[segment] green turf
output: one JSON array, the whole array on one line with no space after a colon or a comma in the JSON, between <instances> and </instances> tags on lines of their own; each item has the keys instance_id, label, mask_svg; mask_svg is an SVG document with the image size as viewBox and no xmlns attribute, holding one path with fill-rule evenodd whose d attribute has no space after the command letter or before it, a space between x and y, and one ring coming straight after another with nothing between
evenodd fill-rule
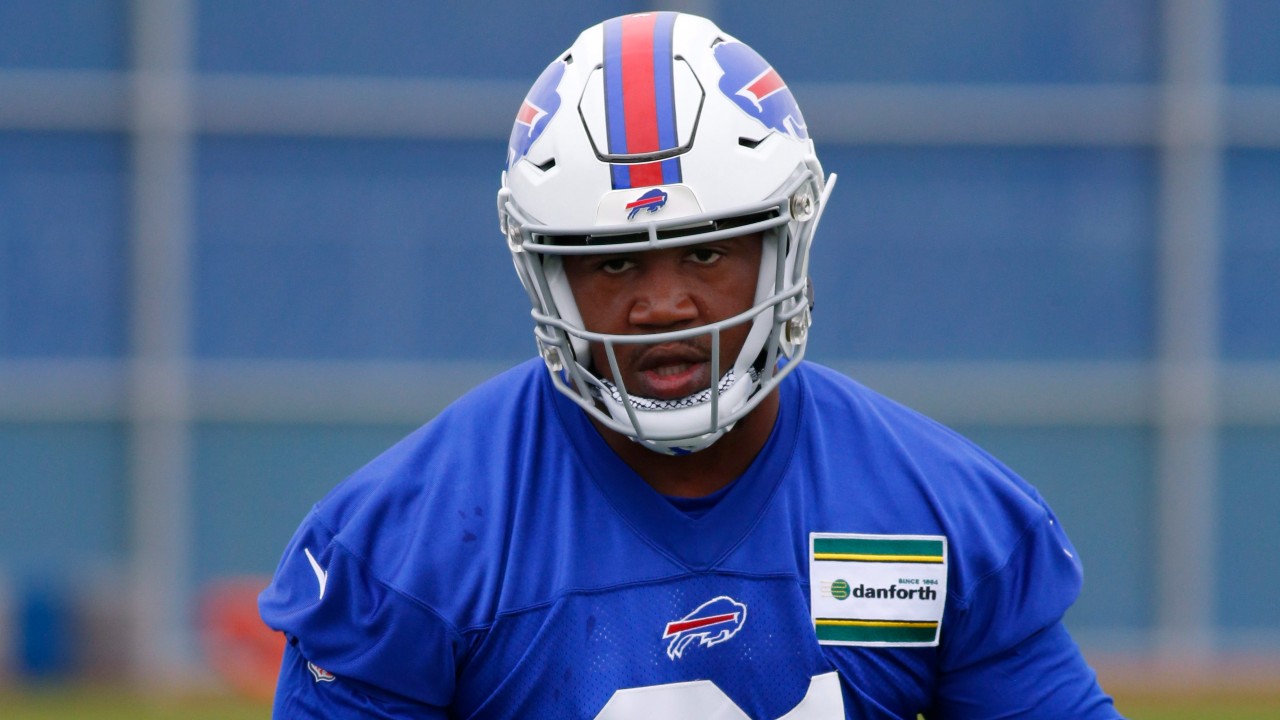
<instances>
[{"instance_id":1,"label":"green turf","mask_svg":"<svg viewBox=\"0 0 1280 720\"><path fill-rule=\"evenodd\" d=\"M1280 720L1280 699L1267 700L1263 699L1230 701L1204 699L1179 701L1175 698L1165 700L1137 702L1119 702L1117 708L1131 720Z\"/></svg>"},{"instance_id":2,"label":"green turf","mask_svg":"<svg viewBox=\"0 0 1280 720\"><path fill-rule=\"evenodd\" d=\"M184 696L180 698L151 697L109 688L74 688L48 687L22 690L10 689L0 690L0 718L7 720L259 720L270 717L270 706L265 703L218 696Z\"/></svg>"}]
</instances>

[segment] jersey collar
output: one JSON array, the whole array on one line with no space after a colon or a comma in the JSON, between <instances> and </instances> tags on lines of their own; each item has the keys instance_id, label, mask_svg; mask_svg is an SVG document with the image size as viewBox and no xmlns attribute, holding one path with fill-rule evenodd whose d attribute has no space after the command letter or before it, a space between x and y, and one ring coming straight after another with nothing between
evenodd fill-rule
<instances>
[{"instance_id":1,"label":"jersey collar","mask_svg":"<svg viewBox=\"0 0 1280 720\"><path fill-rule=\"evenodd\" d=\"M747 470L728 487L724 497L706 512L696 517L684 513L651 487L613 452L582 410L558 392L550 391L563 432L592 480L617 514L652 546L678 563L692 569L708 569L717 565L751 530L765 510L788 471L796 444L804 385L799 371L785 379L776 389L780 394L779 414L768 440ZM550 386L550 377L543 379Z\"/></svg>"}]
</instances>

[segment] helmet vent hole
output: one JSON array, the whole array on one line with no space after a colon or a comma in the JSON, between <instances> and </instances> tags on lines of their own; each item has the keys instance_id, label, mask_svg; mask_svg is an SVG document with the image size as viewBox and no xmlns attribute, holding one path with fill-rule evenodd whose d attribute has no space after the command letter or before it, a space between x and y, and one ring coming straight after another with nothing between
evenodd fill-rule
<instances>
[{"instance_id":1,"label":"helmet vent hole","mask_svg":"<svg viewBox=\"0 0 1280 720\"><path fill-rule=\"evenodd\" d=\"M562 62L568 65L573 63L573 57L571 53L569 53L562 58Z\"/></svg>"},{"instance_id":2,"label":"helmet vent hole","mask_svg":"<svg viewBox=\"0 0 1280 720\"><path fill-rule=\"evenodd\" d=\"M740 146L750 149L754 149L760 145L763 142L764 138L756 139L745 137L740 137L738 141Z\"/></svg>"},{"instance_id":3,"label":"helmet vent hole","mask_svg":"<svg viewBox=\"0 0 1280 720\"><path fill-rule=\"evenodd\" d=\"M554 157L548 159L544 162L539 164L534 164L538 169L543 172L547 172L556 166L556 161Z\"/></svg>"}]
</instances>

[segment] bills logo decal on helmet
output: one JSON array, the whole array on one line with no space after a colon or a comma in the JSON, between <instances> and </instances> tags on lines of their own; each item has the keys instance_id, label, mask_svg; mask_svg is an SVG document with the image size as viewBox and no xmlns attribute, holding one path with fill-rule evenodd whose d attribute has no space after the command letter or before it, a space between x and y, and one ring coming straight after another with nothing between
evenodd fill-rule
<instances>
[{"instance_id":1,"label":"bills logo decal on helmet","mask_svg":"<svg viewBox=\"0 0 1280 720\"><path fill-rule=\"evenodd\" d=\"M604 22L604 68L608 147L608 155L644 155L676 150L678 146L673 73L672 39L676 12L656 12L625 16ZM681 182L681 166L678 157L650 162L611 164L612 188L617 189L634 188Z\"/></svg>"},{"instance_id":2,"label":"bills logo decal on helmet","mask_svg":"<svg viewBox=\"0 0 1280 720\"><path fill-rule=\"evenodd\" d=\"M745 623L747 606L727 596L719 596L705 603L689 614L679 620L667 623L662 639L670 639L666 654L673 660L680 658L687 647L696 640L702 647L710 647L728 640L738 633Z\"/></svg>"},{"instance_id":3,"label":"bills logo decal on helmet","mask_svg":"<svg viewBox=\"0 0 1280 720\"><path fill-rule=\"evenodd\" d=\"M749 47L739 42L723 42L714 47L715 58L725 73L719 81L719 89L745 112L759 121L766 127L785 133L802 140L808 139L807 128L794 97L780 76L762 57Z\"/></svg>"},{"instance_id":4,"label":"bills logo decal on helmet","mask_svg":"<svg viewBox=\"0 0 1280 720\"><path fill-rule=\"evenodd\" d=\"M565 63L561 60L556 60L547 67L535 82L523 102L515 120L509 142L507 169L509 169L526 154L558 110L561 102L557 89L565 71Z\"/></svg>"},{"instance_id":5,"label":"bills logo decal on helmet","mask_svg":"<svg viewBox=\"0 0 1280 720\"><path fill-rule=\"evenodd\" d=\"M665 206L668 198L668 193L659 188L655 188L644 193L637 199L626 204L625 209L630 210L626 219L630 220L634 219L639 212L644 211L650 214L657 212Z\"/></svg>"}]
</instances>

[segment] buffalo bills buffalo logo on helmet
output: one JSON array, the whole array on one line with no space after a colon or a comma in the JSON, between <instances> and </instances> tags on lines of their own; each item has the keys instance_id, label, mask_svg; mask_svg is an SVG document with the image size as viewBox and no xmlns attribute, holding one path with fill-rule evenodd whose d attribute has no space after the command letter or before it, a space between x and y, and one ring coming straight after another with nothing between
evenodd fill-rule
<instances>
[{"instance_id":1,"label":"buffalo bills buffalo logo on helmet","mask_svg":"<svg viewBox=\"0 0 1280 720\"><path fill-rule=\"evenodd\" d=\"M533 143L541 134L560 106L561 101L557 89L565 70L565 62L558 60L547 67L535 82L524 100L518 113L510 136L507 167L511 167L526 154Z\"/></svg>"},{"instance_id":2,"label":"buffalo bills buffalo logo on helmet","mask_svg":"<svg viewBox=\"0 0 1280 720\"><path fill-rule=\"evenodd\" d=\"M740 108L769 128L783 132L803 140L808 138L807 128L794 97L780 76L762 57L749 47L739 42L723 42L714 47L715 58L724 72L719 82L719 89Z\"/></svg>"},{"instance_id":3,"label":"buffalo bills buffalo logo on helmet","mask_svg":"<svg viewBox=\"0 0 1280 720\"><path fill-rule=\"evenodd\" d=\"M631 220L641 211L646 211L651 214L656 212L666 205L668 197L668 193L659 188L655 188L646 192L635 200L626 204L625 209L630 210L626 219Z\"/></svg>"},{"instance_id":4,"label":"buffalo bills buffalo logo on helmet","mask_svg":"<svg viewBox=\"0 0 1280 720\"><path fill-rule=\"evenodd\" d=\"M662 638L670 640L666 653L673 660L681 657L686 648L696 640L700 646L710 647L730 639L742 628L745 621L747 606L727 596L719 596L705 603L681 619L667 624Z\"/></svg>"}]
</instances>

